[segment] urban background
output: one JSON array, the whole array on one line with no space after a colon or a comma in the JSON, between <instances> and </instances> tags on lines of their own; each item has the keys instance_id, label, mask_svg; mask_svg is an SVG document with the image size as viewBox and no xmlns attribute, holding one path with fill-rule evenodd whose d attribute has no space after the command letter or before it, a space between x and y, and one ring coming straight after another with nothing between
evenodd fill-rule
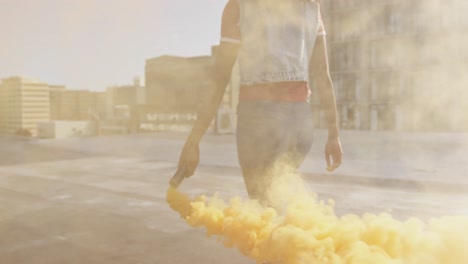
<instances>
[{"instance_id":1,"label":"urban background","mask_svg":"<svg viewBox=\"0 0 468 264\"><path fill-rule=\"evenodd\" d=\"M322 2L322 11L326 28L331 73L338 102L339 120L341 129L415 131L468 131L468 78L466 72L468 68L468 21L465 17L467 4L456 0L403 1L399 0L331 0ZM0 85L0 135L17 135L47 138L76 137L108 134L165 131L188 131L196 118L196 112L209 96L215 87L211 73L219 46L213 46L210 55L195 57L160 56L146 59L144 83L137 76L127 85L109 87L103 92L67 89L65 85L49 84L39 80L16 76L2 79ZM235 66L232 79L211 129L218 133L234 133L238 86ZM311 79L313 94L311 100L316 127L325 128L324 114L314 93L315 88Z\"/></svg>"}]
</instances>

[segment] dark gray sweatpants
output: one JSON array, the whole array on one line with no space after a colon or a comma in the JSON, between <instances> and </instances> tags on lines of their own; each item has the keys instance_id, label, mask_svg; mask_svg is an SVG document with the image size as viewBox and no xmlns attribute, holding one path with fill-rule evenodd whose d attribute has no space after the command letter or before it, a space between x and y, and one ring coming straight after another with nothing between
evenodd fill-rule
<instances>
[{"instance_id":1,"label":"dark gray sweatpants","mask_svg":"<svg viewBox=\"0 0 468 264\"><path fill-rule=\"evenodd\" d=\"M237 112L238 118L236 137L237 137L237 144L238 156L248 194L250 198L258 200L263 203L268 203L266 195L270 185L272 176L271 169L280 163L284 163L294 170L299 167L307 155L311 147L313 139L313 124L310 106L308 102L287 102L265 101L241 101L238 106Z\"/></svg>"}]
</instances>

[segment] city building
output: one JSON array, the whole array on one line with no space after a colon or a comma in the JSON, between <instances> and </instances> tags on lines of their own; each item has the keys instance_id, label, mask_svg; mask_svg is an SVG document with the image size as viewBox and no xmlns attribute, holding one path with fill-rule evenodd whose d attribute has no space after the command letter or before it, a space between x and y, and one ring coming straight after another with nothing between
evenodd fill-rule
<instances>
[{"instance_id":1,"label":"city building","mask_svg":"<svg viewBox=\"0 0 468 264\"><path fill-rule=\"evenodd\" d=\"M190 57L162 56L146 60L145 70L146 92L147 104L162 112L196 112L198 108L208 97L214 88L214 84L211 74L211 69L215 60L213 56Z\"/></svg>"},{"instance_id":2,"label":"city building","mask_svg":"<svg viewBox=\"0 0 468 264\"><path fill-rule=\"evenodd\" d=\"M145 75L146 83L147 105L143 111L146 113L151 112L159 115L164 114L171 115L175 113L180 114L178 122L190 126L196 118L191 117L197 113L201 105L206 104L215 88L214 76L213 75L214 63L219 51L219 46L212 46L211 55L209 56L189 57L163 56L150 59L146 61ZM226 92L214 121L213 128L219 133L233 133L235 129L236 119L235 111L238 101L239 83L236 64L233 71L233 76L226 89Z\"/></svg>"},{"instance_id":3,"label":"city building","mask_svg":"<svg viewBox=\"0 0 468 264\"><path fill-rule=\"evenodd\" d=\"M120 117L123 115L130 115L131 109L135 109L139 107L143 107L146 103L146 94L145 87L141 85L141 80L137 77L135 77L132 84L108 87L106 91L106 103L105 101L107 116L109 118L116 117Z\"/></svg>"},{"instance_id":4,"label":"city building","mask_svg":"<svg viewBox=\"0 0 468 264\"><path fill-rule=\"evenodd\" d=\"M89 131L87 122L98 120L106 126L111 127L118 125L128 126L129 120L133 110L145 105L145 87L141 85L140 78L135 78L133 84L109 87L105 92L98 92L86 90L69 90L63 85L51 85L37 80L17 77L0 80L0 135L27 135L45 137L49 137L53 135L87 135ZM43 131L38 131L38 124L41 130Z\"/></svg>"},{"instance_id":5,"label":"city building","mask_svg":"<svg viewBox=\"0 0 468 264\"><path fill-rule=\"evenodd\" d=\"M53 120L61 120L61 106L60 101L62 92L66 90L66 86L62 85L49 85L50 97L50 119Z\"/></svg>"},{"instance_id":6,"label":"city building","mask_svg":"<svg viewBox=\"0 0 468 264\"><path fill-rule=\"evenodd\" d=\"M99 106L98 99L102 92L95 92L87 90L68 90L63 86L50 86L51 114L51 120L87 120L90 118L90 114L102 114L102 107Z\"/></svg>"},{"instance_id":7,"label":"city building","mask_svg":"<svg viewBox=\"0 0 468 264\"><path fill-rule=\"evenodd\" d=\"M215 87L212 72L214 65L215 58L212 54L211 56L186 57L168 56L162 56L146 60L145 72L146 88L146 106L140 108L138 114L141 126L146 131L158 131L165 130L188 131L197 117L197 113L201 106L207 103ZM227 103L231 100L229 96L225 96L225 102ZM216 120L212 125L215 127ZM216 48L212 47L215 53Z\"/></svg>"},{"instance_id":8,"label":"city building","mask_svg":"<svg viewBox=\"0 0 468 264\"><path fill-rule=\"evenodd\" d=\"M2 80L0 80L0 135L4 134L3 129L4 131L4 125L6 122L7 117L6 116L6 107L8 98L7 98L5 93L3 89Z\"/></svg>"},{"instance_id":9,"label":"city building","mask_svg":"<svg viewBox=\"0 0 468 264\"><path fill-rule=\"evenodd\" d=\"M0 88L0 134L5 135L13 135L17 134L34 136L37 135L37 127L38 123L50 120L50 106L49 85L38 80L18 77L10 77L2 80Z\"/></svg>"},{"instance_id":10,"label":"city building","mask_svg":"<svg viewBox=\"0 0 468 264\"><path fill-rule=\"evenodd\" d=\"M466 86L468 82L465 72L468 66L467 38L468 22L463 10L467 9L467 4L461 1L444 1L440 0L412 1L397 0L387 1L355 0L322 0L322 11L327 31L327 36L331 74L335 86L341 127L352 129L391 130L436 130L455 131L468 130L468 117L465 104L461 98L468 98ZM319 111L318 103L315 98L316 119L319 126L324 127L324 115Z\"/></svg>"}]
</instances>

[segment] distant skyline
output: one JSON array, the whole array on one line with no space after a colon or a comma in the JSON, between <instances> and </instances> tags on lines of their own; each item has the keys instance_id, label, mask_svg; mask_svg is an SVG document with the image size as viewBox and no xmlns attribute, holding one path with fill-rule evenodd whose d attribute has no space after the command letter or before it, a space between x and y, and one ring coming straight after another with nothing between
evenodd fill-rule
<instances>
[{"instance_id":1,"label":"distant skyline","mask_svg":"<svg viewBox=\"0 0 468 264\"><path fill-rule=\"evenodd\" d=\"M71 89L103 90L110 86L128 84L137 76L144 80L144 67L146 59L163 55L196 56L210 54L210 47L219 43L220 22L223 8L227 0L45 0L0 0L0 79L17 75L25 77L37 78L50 84L64 85Z\"/></svg>"}]
</instances>

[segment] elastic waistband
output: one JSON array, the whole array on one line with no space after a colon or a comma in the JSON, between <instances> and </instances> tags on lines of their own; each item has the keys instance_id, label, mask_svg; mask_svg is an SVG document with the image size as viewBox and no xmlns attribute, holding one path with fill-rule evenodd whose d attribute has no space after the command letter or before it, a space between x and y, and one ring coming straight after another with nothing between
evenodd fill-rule
<instances>
[{"instance_id":1,"label":"elastic waistband","mask_svg":"<svg viewBox=\"0 0 468 264\"><path fill-rule=\"evenodd\" d=\"M254 85L245 86L241 86L240 89L239 100L242 101L264 100L271 101L281 101L294 102L307 101L310 95L310 91L308 86L306 82L280 82L278 83L273 83Z\"/></svg>"}]
</instances>

